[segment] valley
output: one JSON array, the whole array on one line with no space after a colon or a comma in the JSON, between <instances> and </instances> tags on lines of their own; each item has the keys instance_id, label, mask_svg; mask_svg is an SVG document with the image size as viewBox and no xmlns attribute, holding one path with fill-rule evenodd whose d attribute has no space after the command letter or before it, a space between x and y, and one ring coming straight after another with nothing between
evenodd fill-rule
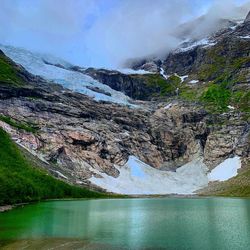
<instances>
[{"instance_id":1,"label":"valley","mask_svg":"<svg viewBox=\"0 0 250 250\"><path fill-rule=\"evenodd\" d=\"M33 53L25 50L8 46L2 46L1 62L6 68L2 77L0 88L0 125L16 143L43 162L43 166L51 175L71 184L121 194L139 195L144 194L193 194L200 189L206 188L213 179L209 179L210 172L231 159L238 158L237 167L224 177L214 180L225 181L237 175L237 170L244 173L249 167L249 59L248 38L241 38L249 29L249 20L247 20L214 36L217 42L210 45L196 43L187 49L182 49L169 55L159 68L159 72L141 71L127 74L117 71L79 68L52 56ZM221 48L226 46L230 40L230 48L219 57ZM195 54L194 60L185 67L185 59ZM205 60L216 60L208 65ZM211 56L216 50L216 58ZM167 64L176 65L175 69ZM140 70L145 68L136 66ZM120 83L115 87L113 83Z\"/></svg>"}]
</instances>

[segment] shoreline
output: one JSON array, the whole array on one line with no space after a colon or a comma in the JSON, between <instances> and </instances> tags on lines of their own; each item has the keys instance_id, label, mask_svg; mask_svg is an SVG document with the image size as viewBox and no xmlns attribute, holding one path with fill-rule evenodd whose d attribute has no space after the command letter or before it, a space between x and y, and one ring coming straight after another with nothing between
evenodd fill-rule
<instances>
[{"instance_id":1,"label":"shoreline","mask_svg":"<svg viewBox=\"0 0 250 250\"><path fill-rule=\"evenodd\" d=\"M35 201L27 203L22 203L10 205L0 205L0 213L3 213L11 210L18 207L31 204L42 202L57 201L70 201L79 200L98 199L148 199L153 198L151 199L158 198L173 198L186 199L184 198L191 199L200 199L219 198L239 199L250 199L250 197L227 196L214 196L192 195L131 195L126 197L112 198L76 198L48 199L39 201Z\"/></svg>"},{"instance_id":2,"label":"shoreline","mask_svg":"<svg viewBox=\"0 0 250 250\"><path fill-rule=\"evenodd\" d=\"M16 205L2 205L4 206L0 206L0 213L8 211L13 209Z\"/></svg>"},{"instance_id":3,"label":"shoreline","mask_svg":"<svg viewBox=\"0 0 250 250\"><path fill-rule=\"evenodd\" d=\"M0 213L3 213L11 210L18 207L34 203L36 202L31 202L29 203L19 203L11 205L0 205Z\"/></svg>"}]
</instances>

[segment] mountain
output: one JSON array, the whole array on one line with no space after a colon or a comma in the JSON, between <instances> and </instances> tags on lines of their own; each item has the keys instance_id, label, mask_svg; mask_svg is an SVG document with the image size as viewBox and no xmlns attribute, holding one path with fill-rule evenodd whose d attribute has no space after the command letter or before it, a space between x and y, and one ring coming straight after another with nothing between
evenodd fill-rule
<instances>
[{"instance_id":1,"label":"mountain","mask_svg":"<svg viewBox=\"0 0 250 250\"><path fill-rule=\"evenodd\" d=\"M158 60L142 59L135 60L134 64L129 65L135 69L145 69L145 65L155 65L159 74L163 74L163 78L167 78L168 86L159 84L161 97L165 95L165 93L175 95L177 88L179 94L184 98L191 99L196 102L206 95L206 91L208 87L213 89L218 88L224 84L231 98L226 98L224 105L221 102L220 109L226 109L229 103L237 105L242 110L249 110L249 105L246 101L249 95L249 81L250 77L249 68L249 53L250 49L249 36L249 13L248 17L237 24L221 30L208 37L199 40L187 41L181 44L178 48L171 52L161 61ZM242 102L237 101L235 96L242 96Z\"/></svg>"},{"instance_id":2,"label":"mountain","mask_svg":"<svg viewBox=\"0 0 250 250\"><path fill-rule=\"evenodd\" d=\"M1 45L0 68L0 125L23 150L42 162L43 167L52 175L64 181L75 185L124 194L192 194L202 188L201 194L215 194L240 195L242 189L246 190L243 195L250 195L250 183L246 177L249 173L249 155L250 149L249 138L249 96L250 63L249 59L250 43L250 24L248 15L244 22L237 23L229 22L230 26L223 29L202 40L187 41L166 56L164 60L139 59L132 67L134 71L126 71L86 68L76 66L54 57L35 53L22 49ZM229 183L232 190L227 192Z\"/></svg>"},{"instance_id":3,"label":"mountain","mask_svg":"<svg viewBox=\"0 0 250 250\"><path fill-rule=\"evenodd\" d=\"M98 69L88 68L90 69L83 69L79 67L73 67L77 71L81 71L102 83L107 85L116 90L121 91L133 99L144 100L149 100L163 98L170 95L175 95L176 89L179 89L180 95L187 96L192 92L195 96L204 90L200 89L201 85L192 84L198 82L218 81L228 80L239 90L248 86L249 74L248 66L249 60L249 29L248 18L244 20L238 20L218 19L216 25L216 31L212 31L208 34L203 34L194 29L200 30L204 24L205 17L201 17L194 21L181 26L174 34L182 41L179 46L160 60L158 59L157 55L152 55L148 57L129 60L124 67L131 67L135 73L139 71L145 72L142 74L124 74L116 70ZM224 76L234 76L233 79L217 79ZM169 83L166 86L166 75ZM173 86L178 84L182 82L181 86ZM233 83L231 82L237 82L237 87ZM197 86L200 88L196 91ZM198 32L199 36L195 35Z\"/></svg>"}]
</instances>

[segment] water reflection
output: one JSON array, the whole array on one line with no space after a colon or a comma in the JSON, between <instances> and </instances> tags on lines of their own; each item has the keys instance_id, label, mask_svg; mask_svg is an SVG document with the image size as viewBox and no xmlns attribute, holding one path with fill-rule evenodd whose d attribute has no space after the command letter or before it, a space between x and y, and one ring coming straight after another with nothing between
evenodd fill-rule
<instances>
[{"instance_id":1,"label":"water reflection","mask_svg":"<svg viewBox=\"0 0 250 250\"><path fill-rule=\"evenodd\" d=\"M78 239L93 243L112 245L118 249L122 247L133 249L152 248L175 249L248 249L250 244L250 200L244 199L221 199L138 199L67 201L46 202L28 206L22 209L17 209L4 214L0 214L0 239L5 239L9 238L18 239L23 238L27 239L48 238Z\"/></svg>"}]
</instances>

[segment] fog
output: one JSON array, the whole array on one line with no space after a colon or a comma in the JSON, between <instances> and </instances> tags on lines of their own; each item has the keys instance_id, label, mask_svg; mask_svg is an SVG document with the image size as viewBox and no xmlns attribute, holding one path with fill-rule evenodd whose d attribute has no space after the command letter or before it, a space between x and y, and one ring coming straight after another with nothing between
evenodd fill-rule
<instances>
[{"instance_id":1,"label":"fog","mask_svg":"<svg viewBox=\"0 0 250 250\"><path fill-rule=\"evenodd\" d=\"M146 56L154 54L161 57L177 46L184 39L180 35L180 27L190 27L185 35L194 38L205 35L213 31L216 27L220 18L243 18L250 8L250 2L242 0L130 0L123 1L113 0L13 0L1 0L0 17L0 43L22 47L36 51L54 54L78 65L100 67L119 67L125 59ZM199 16L203 17L195 21Z\"/></svg>"}]
</instances>

